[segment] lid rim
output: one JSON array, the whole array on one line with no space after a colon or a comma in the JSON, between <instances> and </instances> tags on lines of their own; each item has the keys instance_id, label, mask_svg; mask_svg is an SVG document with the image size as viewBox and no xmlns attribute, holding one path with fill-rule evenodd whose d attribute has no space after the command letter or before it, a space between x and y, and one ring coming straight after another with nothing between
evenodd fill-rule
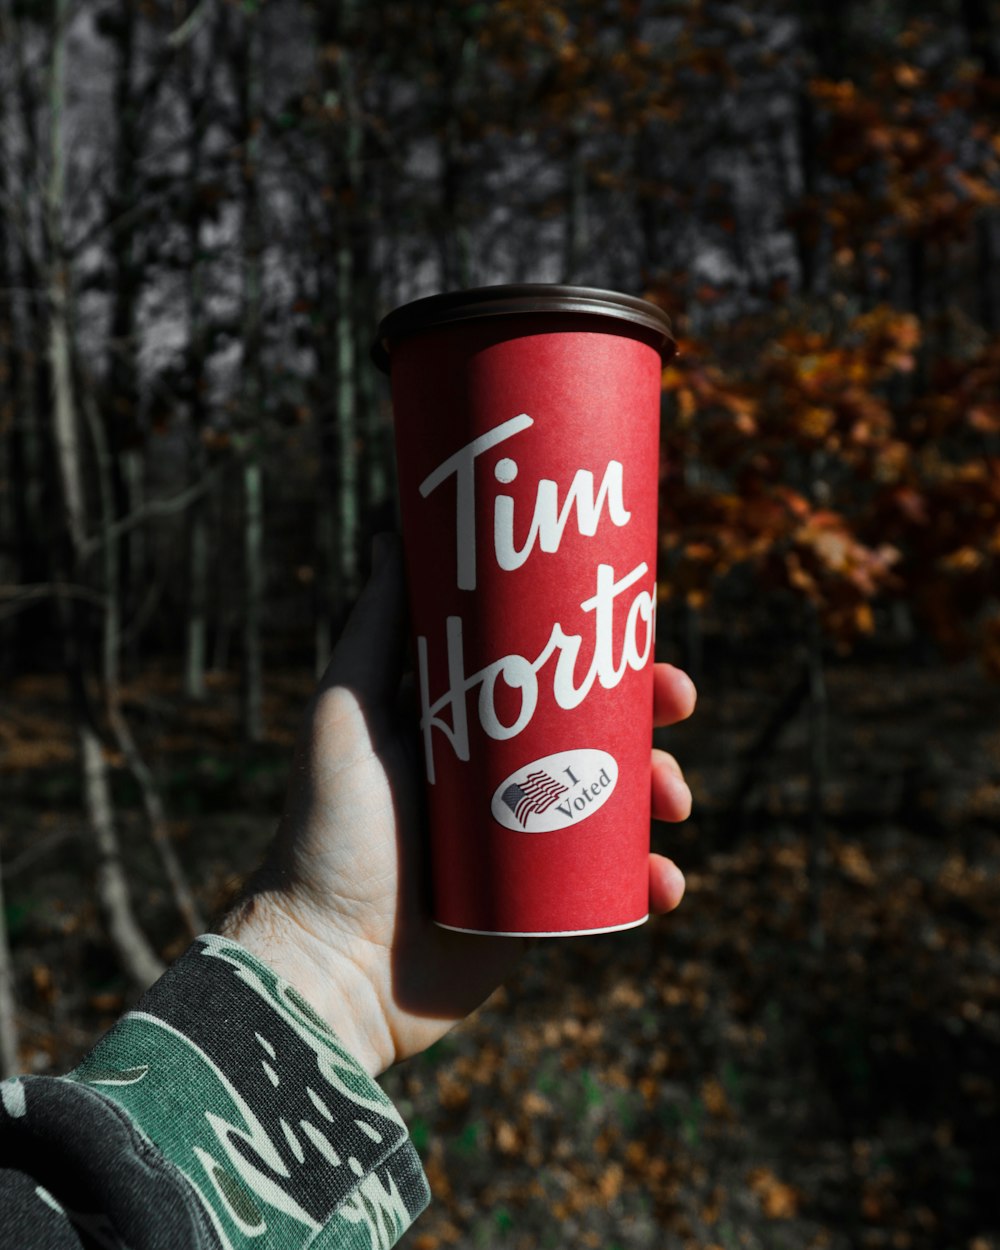
<instances>
[{"instance_id":1,"label":"lid rim","mask_svg":"<svg viewBox=\"0 0 1000 1250\"><path fill-rule=\"evenodd\" d=\"M524 284L503 284L440 293L411 301L394 309L381 320L371 350L371 358L379 369L388 374L390 365L389 348L392 343L415 333L440 326L503 316L529 315L535 313L559 313L608 317L640 326L661 336L660 354L666 361L674 354L675 344L669 318L658 306L638 297L607 289L562 284L528 283Z\"/></svg>"}]
</instances>

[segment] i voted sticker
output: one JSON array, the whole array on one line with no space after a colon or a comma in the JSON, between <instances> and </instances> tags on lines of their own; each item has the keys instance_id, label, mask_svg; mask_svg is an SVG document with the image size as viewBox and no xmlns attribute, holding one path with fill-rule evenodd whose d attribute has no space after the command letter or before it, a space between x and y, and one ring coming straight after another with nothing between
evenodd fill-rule
<instances>
[{"instance_id":1,"label":"i voted sticker","mask_svg":"<svg viewBox=\"0 0 1000 1250\"><path fill-rule=\"evenodd\" d=\"M600 809L612 795L618 780L618 765L614 757L607 752L591 748L580 748L561 751L538 759L521 767L499 784L492 798L491 811L495 819L506 828L520 832L539 833L563 829L581 822Z\"/></svg>"}]
</instances>

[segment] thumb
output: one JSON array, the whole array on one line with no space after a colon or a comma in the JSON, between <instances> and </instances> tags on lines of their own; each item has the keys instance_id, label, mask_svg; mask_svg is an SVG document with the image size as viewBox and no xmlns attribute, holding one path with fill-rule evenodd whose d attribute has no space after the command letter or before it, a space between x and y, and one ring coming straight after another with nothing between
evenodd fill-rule
<instances>
[{"instance_id":1,"label":"thumb","mask_svg":"<svg viewBox=\"0 0 1000 1250\"><path fill-rule=\"evenodd\" d=\"M383 533L376 536L373 546L373 570L368 582L350 614L320 683L318 693L332 686L350 687L362 698L375 703L386 702L395 695L402 673L406 639L406 592L401 543L397 534Z\"/></svg>"}]
</instances>

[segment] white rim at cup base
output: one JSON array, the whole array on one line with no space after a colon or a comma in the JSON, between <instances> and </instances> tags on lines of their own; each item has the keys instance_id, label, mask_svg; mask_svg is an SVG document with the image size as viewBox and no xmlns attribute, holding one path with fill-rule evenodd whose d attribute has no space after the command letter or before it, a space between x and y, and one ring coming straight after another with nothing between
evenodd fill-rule
<instances>
[{"instance_id":1,"label":"white rim at cup base","mask_svg":"<svg viewBox=\"0 0 1000 1250\"><path fill-rule=\"evenodd\" d=\"M649 919L649 912L641 918L622 924L597 928L569 931L504 931L472 929L449 925L439 921L433 921L437 926L450 931L488 936L531 937L561 937L582 936L621 931L640 926Z\"/></svg>"}]
</instances>

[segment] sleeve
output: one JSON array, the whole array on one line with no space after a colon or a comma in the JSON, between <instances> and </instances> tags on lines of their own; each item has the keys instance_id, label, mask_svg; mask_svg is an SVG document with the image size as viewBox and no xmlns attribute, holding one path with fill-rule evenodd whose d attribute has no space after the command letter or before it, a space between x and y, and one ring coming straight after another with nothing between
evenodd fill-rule
<instances>
[{"instance_id":1,"label":"sleeve","mask_svg":"<svg viewBox=\"0 0 1000 1250\"><path fill-rule=\"evenodd\" d=\"M388 1250L430 1203L430 1188L405 1125L391 1101L297 992L239 944L217 935L202 935L72 1072L63 1077L19 1077L0 1083L0 1244L28 1250L241 1250L264 1246L288 1250Z\"/></svg>"}]
</instances>

